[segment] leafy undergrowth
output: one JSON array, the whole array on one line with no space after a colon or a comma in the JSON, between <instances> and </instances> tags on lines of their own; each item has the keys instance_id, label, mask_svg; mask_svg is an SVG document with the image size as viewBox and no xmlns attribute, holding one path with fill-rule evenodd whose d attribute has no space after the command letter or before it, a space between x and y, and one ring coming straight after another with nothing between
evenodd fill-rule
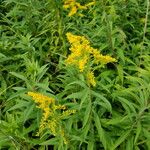
<instances>
[{"instance_id":1,"label":"leafy undergrowth","mask_svg":"<svg viewBox=\"0 0 150 150\"><path fill-rule=\"evenodd\" d=\"M102 0L88 1L60 0L56 1L52 0L5 0L0 2L0 103L0 149L5 150L70 150L143 150L150 150L150 46L150 35L149 0L142 1L138 0Z\"/></svg>"}]
</instances>

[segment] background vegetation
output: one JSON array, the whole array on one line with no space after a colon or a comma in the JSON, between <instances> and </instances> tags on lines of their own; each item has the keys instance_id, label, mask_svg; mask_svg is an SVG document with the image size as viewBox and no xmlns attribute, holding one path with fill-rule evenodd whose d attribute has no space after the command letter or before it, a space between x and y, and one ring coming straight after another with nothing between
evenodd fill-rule
<instances>
[{"instance_id":1,"label":"background vegetation","mask_svg":"<svg viewBox=\"0 0 150 150\"><path fill-rule=\"evenodd\" d=\"M59 0L5 0L0 2L0 149L5 150L36 150L52 149L59 150L67 149L74 150L138 150L150 150L150 52L150 43L149 0L142 1L140 0L96 0L95 4L88 7L88 9L82 9L72 16L68 17L69 9L63 9L63 1ZM78 71L74 67L66 66L65 61L70 52L69 49L70 45L66 38L66 32L70 32L76 35L85 36L90 42L93 47L98 49L102 54L113 56L118 62L110 63L99 69L94 73L96 82L96 87L90 87L86 84L84 75ZM61 104L66 106L72 110L77 110L75 113L62 120L62 124L64 127L68 143L66 145L59 136L53 136L49 130L45 130L43 134L39 136L36 135L39 128L42 112L27 94L29 91L41 93L54 98ZM92 1L86 1L78 0L83 6Z\"/></svg>"}]
</instances>

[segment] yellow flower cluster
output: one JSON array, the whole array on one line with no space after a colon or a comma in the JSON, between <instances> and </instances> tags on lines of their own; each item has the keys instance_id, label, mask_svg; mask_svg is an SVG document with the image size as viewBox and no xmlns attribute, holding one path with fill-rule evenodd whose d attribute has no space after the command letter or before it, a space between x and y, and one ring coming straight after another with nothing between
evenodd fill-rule
<instances>
[{"instance_id":1,"label":"yellow flower cluster","mask_svg":"<svg viewBox=\"0 0 150 150\"><path fill-rule=\"evenodd\" d=\"M68 15L68 16L72 16L77 13L78 10L82 10L86 9L90 6L95 4L95 2L94 1L87 4L83 6L79 3L77 2L75 1L77 0L64 0L64 3L63 8L66 9L70 9L70 11Z\"/></svg>"},{"instance_id":2,"label":"yellow flower cluster","mask_svg":"<svg viewBox=\"0 0 150 150\"><path fill-rule=\"evenodd\" d=\"M96 81L95 80L94 73L90 71L90 72L87 73L87 79L89 86L92 85L92 86L96 86Z\"/></svg>"},{"instance_id":3,"label":"yellow flower cluster","mask_svg":"<svg viewBox=\"0 0 150 150\"><path fill-rule=\"evenodd\" d=\"M83 36L77 36L70 33L67 33L66 35L68 40L71 45L70 52L71 50L71 54L68 57L66 61L67 64L72 64L78 66L78 67L81 73L82 72L83 72L85 67L87 63L89 58L90 50L89 41Z\"/></svg>"},{"instance_id":4,"label":"yellow flower cluster","mask_svg":"<svg viewBox=\"0 0 150 150\"><path fill-rule=\"evenodd\" d=\"M71 47L70 49L71 53L66 60L67 65L68 64L72 64L79 67L80 72L83 72L89 60L94 60L94 63L99 64L106 64L110 62L115 62L116 60L115 58L111 58L113 57L107 55L105 56L101 54L100 53L97 49L95 49L90 46L90 42L83 36L79 36L71 34L72 33L67 33L66 35L68 40L71 45Z\"/></svg>"},{"instance_id":5,"label":"yellow flower cluster","mask_svg":"<svg viewBox=\"0 0 150 150\"><path fill-rule=\"evenodd\" d=\"M88 39L83 36L80 36L74 35L71 33L67 33L66 35L68 40L71 45L71 49L70 47L71 54L67 57L66 62L68 64L76 66L79 70L81 72L83 72L88 65L90 61L91 62L92 62L96 64L96 65L101 64L103 65L108 63L111 62L115 62L116 60L117 59L110 57L112 56L105 55L107 56L102 55L98 50L90 46L90 41L89 43ZM89 71L88 76L89 76L88 79L89 83L91 83L91 85L95 86L96 84L95 79L94 81L94 76L93 72Z\"/></svg>"},{"instance_id":6,"label":"yellow flower cluster","mask_svg":"<svg viewBox=\"0 0 150 150\"><path fill-rule=\"evenodd\" d=\"M54 98L51 98L43 95L39 93L32 92L28 92L28 95L31 96L34 101L37 105L37 107L41 109L43 112L42 118L40 124L40 126L38 134L42 133L44 130L48 128L53 135L56 136L60 136L64 139L64 143L66 143L66 139L64 135L64 131L61 126L61 123L60 123L63 118L72 114L76 112L75 110L65 110L67 109L66 106L62 105L60 105L56 104L56 102ZM56 110L63 110L62 113Z\"/></svg>"},{"instance_id":7,"label":"yellow flower cluster","mask_svg":"<svg viewBox=\"0 0 150 150\"><path fill-rule=\"evenodd\" d=\"M94 59L95 63L99 64L97 63L106 64L112 62L116 62L116 59L111 57L112 56L105 55L107 56L105 56L101 54L100 53L97 49L93 49L92 52Z\"/></svg>"}]
</instances>

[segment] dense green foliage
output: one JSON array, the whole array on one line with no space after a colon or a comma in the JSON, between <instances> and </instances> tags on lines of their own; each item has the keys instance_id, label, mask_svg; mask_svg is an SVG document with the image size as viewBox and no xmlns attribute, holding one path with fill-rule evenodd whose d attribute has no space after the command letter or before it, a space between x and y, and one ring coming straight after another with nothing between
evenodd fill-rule
<instances>
[{"instance_id":1,"label":"dense green foliage","mask_svg":"<svg viewBox=\"0 0 150 150\"><path fill-rule=\"evenodd\" d=\"M5 150L42 150L46 149L65 150L142 150L150 150L150 33L149 0L96 0L96 3L85 10L78 10L83 16L76 14L72 16L68 17L68 10L63 9L63 1L59 0L5 0L0 2L0 149ZM117 59L117 62L107 64L106 66L96 70L95 75L96 87L89 87L86 83L85 76L74 68L65 64L65 60L70 52L69 49L70 45L66 38L67 31L77 35L83 35L90 41L92 46L98 49L102 54L111 56ZM63 143L60 137L52 135L49 130L45 131L41 136L36 136L39 126L42 112L37 108L32 100L27 94L28 91L39 92L56 99L60 104L65 105L70 109L75 109L76 113L64 119L62 123L65 128L65 132L68 140L68 144ZM79 2L84 5L90 1L79 0Z\"/></svg>"}]
</instances>

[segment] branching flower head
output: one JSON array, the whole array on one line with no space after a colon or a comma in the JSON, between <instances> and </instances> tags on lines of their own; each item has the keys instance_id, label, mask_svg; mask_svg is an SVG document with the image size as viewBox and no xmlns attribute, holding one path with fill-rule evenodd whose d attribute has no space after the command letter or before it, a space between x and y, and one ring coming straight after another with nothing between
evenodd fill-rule
<instances>
[{"instance_id":1,"label":"branching flower head","mask_svg":"<svg viewBox=\"0 0 150 150\"><path fill-rule=\"evenodd\" d=\"M64 3L63 8L66 9L70 9L70 11L68 15L69 17L72 16L77 13L78 10L84 10L88 8L90 6L94 5L95 3L96 2L91 2L83 6L84 5L82 5L78 2L75 1L77 0L64 0Z\"/></svg>"},{"instance_id":2,"label":"branching flower head","mask_svg":"<svg viewBox=\"0 0 150 150\"><path fill-rule=\"evenodd\" d=\"M89 84L90 85L94 86L96 85L96 81L94 79L94 73L90 71L92 70L91 68L93 64L98 65L103 65L112 62L116 62L116 59L110 56L106 55L105 56L101 54L99 50L94 48L90 46L90 43L88 39L83 36L81 36L75 35L71 33L67 33L66 35L69 42L71 46L70 48L71 54L69 55L68 56L66 60L66 64L71 65L73 65L77 67L80 72L85 72L83 71L87 70L86 68L88 68L88 77L87 76Z\"/></svg>"},{"instance_id":3,"label":"branching flower head","mask_svg":"<svg viewBox=\"0 0 150 150\"><path fill-rule=\"evenodd\" d=\"M93 72L89 71L87 74L87 79L89 86L92 85L92 86L96 86L96 84L95 77Z\"/></svg>"},{"instance_id":4,"label":"branching flower head","mask_svg":"<svg viewBox=\"0 0 150 150\"><path fill-rule=\"evenodd\" d=\"M52 135L56 136L60 136L64 139L64 143L67 143L64 133L64 130L62 126L61 127L61 122L65 117L70 115L76 112L74 111L76 110L67 110L66 106L62 105L60 105L56 104L56 100L55 99L44 95L39 93L32 92L28 92L28 95L32 97L32 98L36 104L38 108L40 108L43 112L42 118L40 122L40 125L38 135L45 131L43 130L49 129ZM57 110L62 110L62 112L61 112Z\"/></svg>"}]
</instances>

